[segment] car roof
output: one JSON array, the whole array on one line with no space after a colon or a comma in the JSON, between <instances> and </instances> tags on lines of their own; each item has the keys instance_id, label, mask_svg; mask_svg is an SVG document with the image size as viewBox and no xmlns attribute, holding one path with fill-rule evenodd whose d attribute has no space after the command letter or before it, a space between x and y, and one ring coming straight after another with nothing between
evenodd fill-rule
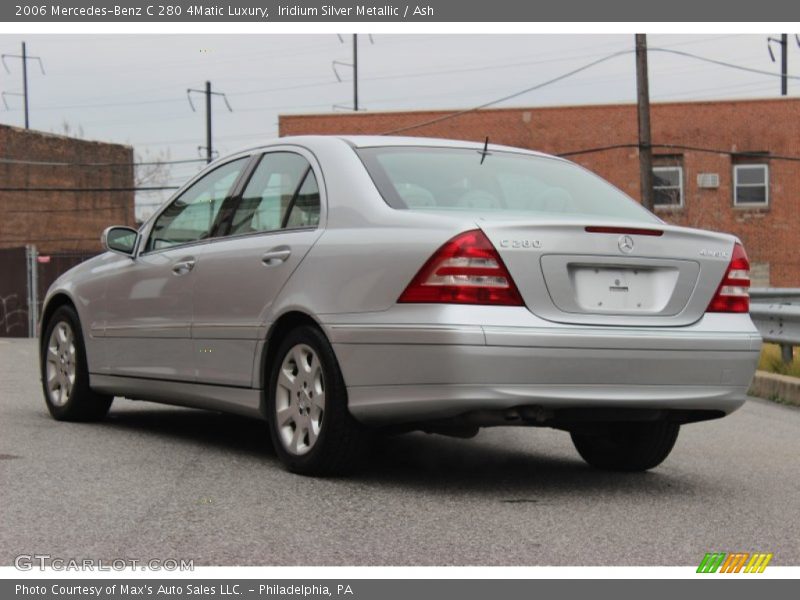
<instances>
[{"instance_id":1,"label":"car roof","mask_svg":"<svg viewBox=\"0 0 800 600\"><path fill-rule=\"evenodd\" d=\"M276 138L257 145L241 149L236 153L256 150L282 144L290 145L294 144L307 147L313 150L316 145L330 143L330 139L338 139L355 148L387 147L425 147L483 149L485 142L425 137L401 136L366 135L299 135ZM552 158L552 155L522 148L488 143L488 149L498 151L508 151Z\"/></svg>"}]
</instances>

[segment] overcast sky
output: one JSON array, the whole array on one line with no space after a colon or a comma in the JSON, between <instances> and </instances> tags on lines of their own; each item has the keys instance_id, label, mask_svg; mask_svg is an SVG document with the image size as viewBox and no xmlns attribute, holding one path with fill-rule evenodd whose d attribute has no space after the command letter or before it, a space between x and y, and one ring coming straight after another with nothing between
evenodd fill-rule
<instances>
[{"instance_id":1,"label":"overcast sky","mask_svg":"<svg viewBox=\"0 0 800 600\"><path fill-rule=\"evenodd\" d=\"M229 113L221 99L214 99L214 146L223 154L277 135L278 114L330 112L335 104L352 105L352 70L340 66L341 82L337 81L331 62L352 60L351 35L344 35L344 44L334 35L29 35L0 37L0 53L19 54L21 41L26 40L29 54L42 57L46 73L42 75L35 63L29 63L31 128L63 134L65 122L85 138L133 144L139 157L152 158L167 152L172 160L198 157L198 146L206 144L202 96L194 97L197 112L192 112L185 93L188 87L201 88L208 79L215 90L225 92L234 111ZM371 44L366 35L359 35L360 106L368 110L466 108L521 90L611 53L633 47L633 35L375 35ZM653 101L779 96L779 78L728 69L679 56L656 54L650 56L651 97ZM627 54L558 83L501 105L520 106L630 102L635 100L634 56ZM779 72L779 66L770 60L764 35L650 35L650 47L669 47L753 68ZM22 98L7 94L0 115L1 124L23 125ZM6 59L10 73L0 70L0 90L7 92L21 92L20 61ZM169 184L179 185L202 165L178 165L171 169ZM800 72L800 51L791 37L790 73ZM140 213L149 211L148 204L161 198L155 194L139 194ZM789 81L789 95L800 93L800 81Z\"/></svg>"}]
</instances>

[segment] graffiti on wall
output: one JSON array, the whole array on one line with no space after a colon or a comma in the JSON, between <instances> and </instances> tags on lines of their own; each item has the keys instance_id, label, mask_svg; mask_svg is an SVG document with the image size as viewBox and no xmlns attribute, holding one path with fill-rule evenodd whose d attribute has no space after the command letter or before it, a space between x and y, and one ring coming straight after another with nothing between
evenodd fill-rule
<instances>
[{"instance_id":1,"label":"graffiti on wall","mask_svg":"<svg viewBox=\"0 0 800 600\"><path fill-rule=\"evenodd\" d=\"M0 296L0 335L8 335L19 334L26 335L28 324L28 315L27 308L19 307L21 303L17 293L4 296Z\"/></svg>"}]
</instances>

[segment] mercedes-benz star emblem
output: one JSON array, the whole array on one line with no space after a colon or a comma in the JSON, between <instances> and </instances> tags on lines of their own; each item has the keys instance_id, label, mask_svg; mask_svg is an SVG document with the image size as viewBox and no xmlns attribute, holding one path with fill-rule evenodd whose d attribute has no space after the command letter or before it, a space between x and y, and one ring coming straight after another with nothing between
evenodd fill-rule
<instances>
[{"instance_id":1,"label":"mercedes-benz star emblem","mask_svg":"<svg viewBox=\"0 0 800 600\"><path fill-rule=\"evenodd\" d=\"M629 253L633 251L634 246L634 242L632 238L628 235L624 235L619 238L618 242L618 246L621 252L625 253Z\"/></svg>"}]
</instances>

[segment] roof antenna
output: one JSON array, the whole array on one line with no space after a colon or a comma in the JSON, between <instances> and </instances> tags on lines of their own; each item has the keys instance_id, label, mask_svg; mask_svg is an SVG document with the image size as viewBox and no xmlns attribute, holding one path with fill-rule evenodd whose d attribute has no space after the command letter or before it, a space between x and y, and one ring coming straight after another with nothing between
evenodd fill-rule
<instances>
[{"instance_id":1,"label":"roof antenna","mask_svg":"<svg viewBox=\"0 0 800 600\"><path fill-rule=\"evenodd\" d=\"M486 136L484 145L483 150L479 151L481 155L480 165L484 164L485 157L491 154L488 150L489 137L487 136Z\"/></svg>"}]
</instances>

